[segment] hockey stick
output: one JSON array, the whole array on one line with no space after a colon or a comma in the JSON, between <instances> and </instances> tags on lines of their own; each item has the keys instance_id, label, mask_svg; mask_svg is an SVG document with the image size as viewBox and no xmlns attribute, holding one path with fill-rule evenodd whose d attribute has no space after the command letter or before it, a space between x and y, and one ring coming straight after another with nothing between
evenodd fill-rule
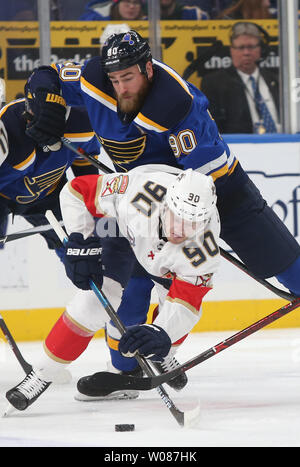
<instances>
[{"instance_id":1,"label":"hockey stick","mask_svg":"<svg viewBox=\"0 0 300 467\"><path fill-rule=\"evenodd\" d=\"M49 230L53 230L52 226L48 224L39 226L29 229L9 234L2 238L0 238L0 243L5 243L19 239L25 238L25 237L34 235L42 233ZM63 221L60 221L60 225L63 225Z\"/></svg>"},{"instance_id":2,"label":"hockey stick","mask_svg":"<svg viewBox=\"0 0 300 467\"><path fill-rule=\"evenodd\" d=\"M290 293L284 291L274 286L267 281L259 278L248 269L246 265L234 257L229 253L224 250L225 249L220 248L220 252L222 257L223 257L233 264L252 278L265 287L280 297L289 301L297 300L297 296L294 295Z\"/></svg>"},{"instance_id":3,"label":"hockey stick","mask_svg":"<svg viewBox=\"0 0 300 467\"><path fill-rule=\"evenodd\" d=\"M170 372L157 376L141 378L137 377L123 375L106 372L102 372L103 378L106 379L106 385L112 390L132 389L139 390L150 390L159 385L166 383L173 378L185 372L203 362L240 341L259 330L291 312L292 311L300 306L300 298L291 302L239 332L191 359Z\"/></svg>"},{"instance_id":4,"label":"hockey stick","mask_svg":"<svg viewBox=\"0 0 300 467\"><path fill-rule=\"evenodd\" d=\"M32 370L32 366L24 359L16 343L7 326L2 316L0 314L0 327L8 343L15 355L26 375Z\"/></svg>"},{"instance_id":5,"label":"hockey stick","mask_svg":"<svg viewBox=\"0 0 300 467\"><path fill-rule=\"evenodd\" d=\"M180 426L185 426L185 422L189 422L194 418L194 414L198 413L198 408L195 409L188 414L183 412L178 409L170 398L165 389L159 384L155 386L161 398L175 419ZM126 329L105 295L101 290L95 279L90 279L90 286L103 306L105 310L119 331L121 335L125 333ZM67 238L66 234L57 221L52 211L46 211L46 217L60 239L62 243L65 243ZM135 357L140 366L148 377L155 377L155 374L147 360L139 355L136 355Z\"/></svg>"},{"instance_id":6,"label":"hockey stick","mask_svg":"<svg viewBox=\"0 0 300 467\"><path fill-rule=\"evenodd\" d=\"M96 159L96 158L89 154L81 148L80 149L80 150L75 147L71 142L71 141L64 137L62 137L61 140L64 146L66 147L78 155L78 156L83 157L88 160L91 164L100 170L106 173L115 173L113 172L115 171L108 167L104 164Z\"/></svg>"}]
</instances>

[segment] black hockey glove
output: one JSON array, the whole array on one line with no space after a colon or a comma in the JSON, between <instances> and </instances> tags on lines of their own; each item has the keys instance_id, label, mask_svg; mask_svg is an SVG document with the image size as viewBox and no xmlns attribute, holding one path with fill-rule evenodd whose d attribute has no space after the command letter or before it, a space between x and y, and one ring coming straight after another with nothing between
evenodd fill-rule
<instances>
[{"instance_id":1,"label":"black hockey glove","mask_svg":"<svg viewBox=\"0 0 300 467\"><path fill-rule=\"evenodd\" d=\"M99 238L91 237L84 239L81 233L74 232L70 234L69 238L65 245L65 251L62 260L64 264L67 276L73 283L77 287L84 290L90 290L89 279L97 279L97 285L102 286L103 281L101 257L101 247Z\"/></svg>"},{"instance_id":2,"label":"black hockey glove","mask_svg":"<svg viewBox=\"0 0 300 467\"><path fill-rule=\"evenodd\" d=\"M124 357L133 357L138 352L140 355L153 361L162 361L165 356L169 353L171 346L171 341L169 335L160 327L152 324L150 325L144 324L146 325L137 325L128 327L125 333L121 338L119 344L119 350Z\"/></svg>"},{"instance_id":3,"label":"black hockey glove","mask_svg":"<svg viewBox=\"0 0 300 467\"><path fill-rule=\"evenodd\" d=\"M30 109L33 113L33 118L28 124L26 130L26 134L36 141L41 146L52 146L50 150L59 150L61 146L60 140L64 133L65 125L66 104L64 98L57 93L43 88L38 88L33 96L29 100Z\"/></svg>"}]
</instances>

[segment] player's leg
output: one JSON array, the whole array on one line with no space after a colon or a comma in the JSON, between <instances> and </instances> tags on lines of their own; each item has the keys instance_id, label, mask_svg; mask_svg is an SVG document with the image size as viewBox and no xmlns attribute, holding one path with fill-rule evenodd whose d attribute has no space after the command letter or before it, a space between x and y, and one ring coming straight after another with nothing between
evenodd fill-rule
<instances>
[{"instance_id":1,"label":"player's leg","mask_svg":"<svg viewBox=\"0 0 300 467\"><path fill-rule=\"evenodd\" d=\"M175 355L180 346L185 340L188 334L184 333L181 337L174 342L172 344L169 354L164 358L162 362L153 362L154 367L161 373L165 373L174 369L180 365ZM158 305L153 312L152 321L154 324L159 314L159 309L163 304L167 296L171 281L163 283L155 283L155 289L157 293L158 299ZM182 389L187 385L188 379L186 373L182 373L168 382L169 386L178 391ZM161 322L160 325L164 325Z\"/></svg>"},{"instance_id":2,"label":"player's leg","mask_svg":"<svg viewBox=\"0 0 300 467\"><path fill-rule=\"evenodd\" d=\"M102 305L92 291L87 291L79 290L66 308L66 310L56 322L47 337L41 349L40 357L32 371L23 381L7 392L6 396L10 403L16 408L20 410L24 410L36 400L47 388L52 383L61 383L66 368L84 352L95 333L99 329L104 328L107 319L107 315ZM103 289L104 293L109 293L112 287L111 279L104 278L103 285ZM121 290L119 293L119 303L121 296Z\"/></svg>"},{"instance_id":3,"label":"player's leg","mask_svg":"<svg viewBox=\"0 0 300 467\"><path fill-rule=\"evenodd\" d=\"M221 237L233 250L252 272L260 278L266 278L275 277L294 294L300 296L300 246L296 240L276 214L267 204L254 184L249 180L240 192L238 197L233 200L219 200L218 205L221 221Z\"/></svg>"},{"instance_id":4,"label":"player's leg","mask_svg":"<svg viewBox=\"0 0 300 467\"><path fill-rule=\"evenodd\" d=\"M119 284L121 292L119 303L112 304L124 326L145 323L150 303L151 291L153 284L150 278L145 276L145 270L138 265L128 241L123 237L110 237L108 238L102 238L102 262L104 269L105 275L115 282ZM118 343L121 336L119 332L112 321L108 321L106 325L106 341L110 354L110 360L107 366L108 371L141 376L142 372L135 358L126 358L122 356L118 350ZM75 396L77 400L95 400L129 398L137 397L138 393L130 391L119 391L103 396L103 389L101 373L94 373L96 374L82 377L77 383L78 394ZM110 293L106 294L110 299L113 295L113 291ZM99 227L96 232L99 234Z\"/></svg>"},{"instance_id":5,"label":"player's leg","mask_svg":"<svg viewBox=\"0 0 300 467\"><path fill-rule=\"evenodd\" d=\"M128 262L133 265L131 275L123 282L124 286L124 290L120 305L117 310L118 315L125 327L131 326L137 324L142 324L146 322L151 298L151 292L154 285L147 272L139 265L131 251L128 256ZM126 358L121 355L118 349L118 344L121 336L119 332L112 321L107 323L107 343L110 350L111 358L111 362L114 368L126 372L131 372L139 367L135 358ZM115 257L116 263L110 259L112 270L118 270L118 257ZM123 259L128 254L124 248L123 255Z\"/></svg>"}]
</instances>

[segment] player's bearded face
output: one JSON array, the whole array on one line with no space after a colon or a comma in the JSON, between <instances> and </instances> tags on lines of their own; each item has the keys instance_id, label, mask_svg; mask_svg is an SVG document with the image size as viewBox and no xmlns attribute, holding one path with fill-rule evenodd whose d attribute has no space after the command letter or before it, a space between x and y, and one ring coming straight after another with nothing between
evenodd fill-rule
<instances>
[{"instance_id":1,"label":"player's bearded face","mask_svg":"<svg viewBox=\"0 0 300 467\"><path fill-rule=\"evenodd\" d=\"M142 106L145 99L148 94L150 86L150 83L146 76L140 72L139 68L136 65L125 70L118 72L110 73L109 77L113 85L119 108L123 113L135 113L139 111Z\"/></svg>"}]
</instances>

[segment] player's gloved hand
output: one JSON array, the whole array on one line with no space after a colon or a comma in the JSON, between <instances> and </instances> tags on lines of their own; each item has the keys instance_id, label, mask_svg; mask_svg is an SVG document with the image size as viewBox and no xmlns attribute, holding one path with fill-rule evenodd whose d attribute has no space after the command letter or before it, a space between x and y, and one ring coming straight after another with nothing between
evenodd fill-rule
<instances>
[{"instance_id":1,"label":"player's gloved hand","mask_svg":"<svg viewBox=\"0 0 300 467\"><path fill-rule=\"evenodd\" d=\"M70 234L69 238L65 245L65 251L62 260L64 264L67 276L73 283L77 287L84 290L90 290L89 279L97 279L97 285L102 286L103 281L101 257L101 250L102 250L99 238L91 237L85 239L81 233L74 232Z\"/></svg>"},{"instance_id":2,"label":"player's gloved hand","mask_svg":"<svg viewBox=\"0 0 300 467\"><path fill-rule=\"evenodd\" d=\"M51 146L51 150L59 150L61 146L61 142L60 140L64 133L65 125L66 104L64 98L57 93L43 88L38 88L30 102L30 108L33 113L33 118L27 125L26 134L36 141L41 146Z\"/></svg>"},{"instance_id":3,"label":"player's gloved hand","mask_svg":"<svg viewBox=\"0 0 300 467\"><path fill-rule=\"evenodd\" d=\"M169 353L171 346L171 341L169 335L160 327L152 324L150 325L147 324L143 325L137 325L129 327L119 341L119 350L124 357L134 357L137 352L142 356L153 361L162 361L165 356Z\"/></svg>"}]
</instances>

